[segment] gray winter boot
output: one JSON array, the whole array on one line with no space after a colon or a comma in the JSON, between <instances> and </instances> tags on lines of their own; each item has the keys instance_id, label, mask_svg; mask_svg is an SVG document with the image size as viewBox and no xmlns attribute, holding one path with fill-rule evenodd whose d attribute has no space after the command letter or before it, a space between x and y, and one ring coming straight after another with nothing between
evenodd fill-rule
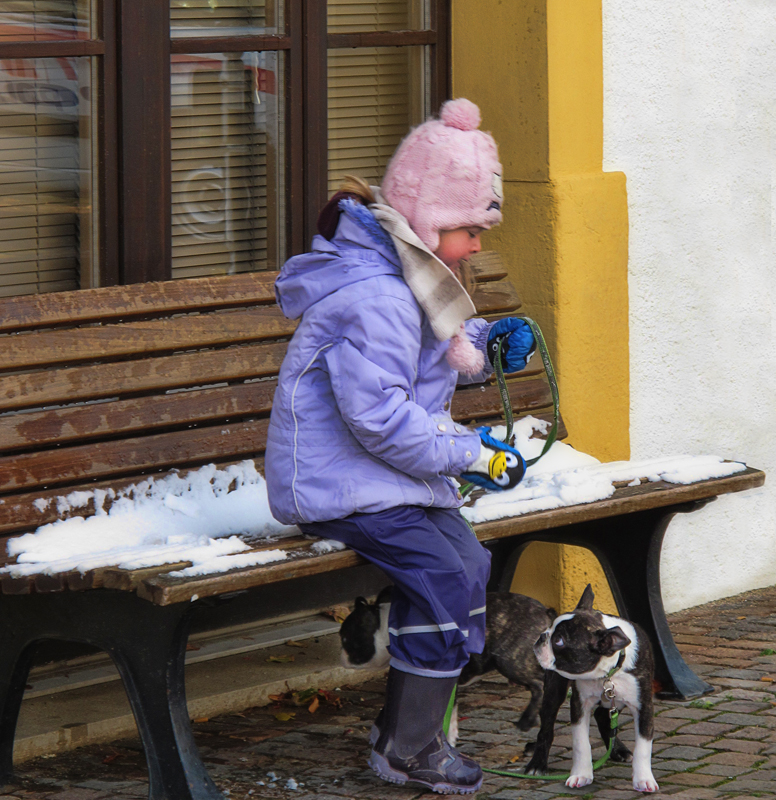
<instances>
[{"instance_id":1,"label":"gray winter boot","mask_svg":"<svg viewBox=\"0 0 776 800\"><path fill-rule=\"evenodd\" d=\"M476 792L482 785L482 771L476 763L450 746L442 731L443 719L457 678L428 678L407 673L391 668L388 675L385 705L379 730L379 736L369 759L369 765L381 779L401 785L409 781L422 784L441 794L468 794Z\"/></svg>"}]
</instances>

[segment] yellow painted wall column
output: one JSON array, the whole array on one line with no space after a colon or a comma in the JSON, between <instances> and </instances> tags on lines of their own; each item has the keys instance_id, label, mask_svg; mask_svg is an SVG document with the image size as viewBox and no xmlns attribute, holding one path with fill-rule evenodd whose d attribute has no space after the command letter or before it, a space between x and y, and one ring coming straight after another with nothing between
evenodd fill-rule
<instances>
[{"instance_id":1,"label":"yellow painted wall column","mask_svg":"<svg viewBox=\"0 0 776 800\"><path fill-rule=\"evenodd\" d=\"M569 434L568 443L605 461L629 458L629 394L627 256L628 219L624 174L602 172L603 128L602 0L452 0L453 95L467 97L481 106L484 129L494 133L504 168L504 224L488 235L484 246L499 250L520 293L525 312L537 320L546 335L558 376L562 412ZM513 587L563 611L575 605L586 582L593 582L599 608L615 610L598 562L579 548L543 544L531 546L520 560Z\"/></svg>"}]
</instances>

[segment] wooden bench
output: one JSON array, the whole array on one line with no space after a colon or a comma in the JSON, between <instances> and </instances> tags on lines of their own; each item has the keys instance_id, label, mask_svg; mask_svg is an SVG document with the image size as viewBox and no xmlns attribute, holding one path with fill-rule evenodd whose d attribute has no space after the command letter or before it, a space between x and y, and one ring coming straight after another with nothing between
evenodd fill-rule
<instances>
[{"instance_id":1,"label":"wooden bench","mask_svg":"<svg viewBox=\"0 0 776 800\"><path fill-rule=\"evenodd\" d=\"M119 489L147 478L212 464L225 465L249 458L261 469L275 380L295 324L285 319L274 303L274 273L250 274L21 297L0 301L0 531L5 541L60 518L55 499L79 489ZM181 564L130 571L109 565L89 571L1 578L0 585L0 782L10 778L15 726L36 646L49 639L82 642L110 653L121 675L144 746L149 767L150 797L178 800L222 797L199 758L188 719L184 686L184 658L192 611L205 603L244 592L254 595L271 588L357 567L364 562L350 550L318 554L304 537L296 536L259 547L285 548L290 555L285 561L208 576L177 578L167 574ZM683 486L653 483L621 488L608 500L476 525L477 536L494 553L491 588L508 588L520 551L533 540L588 546L601 560L621 613L644 626L655 644L659 680L668 695L694 697L710 689L692 673L678 653L665 620L660 593L659 560L662 537L673 514L695 510L718 495L762 485L764 473L749 469L732 477ZM479 255L475 302L481 315L503 316L519 308L519 300L495 254ZM539 358L508 384L515 413L550 419L553 403ZM501 421L499 391L491 384L458 389L453 404L452 417L468 424ZM67 512L87 516L96 511L88 506Z\"/></svg>"}]
</instances>

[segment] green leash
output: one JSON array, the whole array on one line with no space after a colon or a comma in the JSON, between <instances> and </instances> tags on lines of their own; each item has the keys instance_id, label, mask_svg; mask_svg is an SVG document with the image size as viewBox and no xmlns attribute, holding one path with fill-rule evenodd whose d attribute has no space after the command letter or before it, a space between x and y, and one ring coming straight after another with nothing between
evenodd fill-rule
<instances>
[{"instance_id":1,"label":"green leash","mask_svg":"<svg viewBox=\"0 0 776 800\"><path fill-rule=\"evenodd\" d=\"M550 388L553 401L553 423L540 455L532 459L526 460L526 467L531 466L539 461L551 447L557 438L559 422L559 395L555 373L544 337L537 323L529 317L520 316L529 326L534 336L545 370ZM504 338L499 343L494 363L494 368L506 426L506 434L504 442L508 444L512 436L514 421L510 398L501 362L501 351ZM460 488L461 496L466 497L476 486L472 483L467 483Z\"/></svg>"},{"instance_id":2,"label":"green leash","mask_svg":"<svg viewBox=\"0 0 776 800\"><path fill-rule=\"evenodd\" d=\"M541 453L535 458L526 461L527 466L531 466L540 460L551 447L557 438L559 422L559 395L556 377L547 346L541 330L538 325L533 319L526 317L521 317L529 325L535 338L548 380L553 400L553 422ZM506 392L506 387L499 359L497 359L498 366L497 375L497 381L500 375L500 391L503 384L502 401ZM510 417L512 412L510 407ZM509 399L507 394L507 403Z\"/></svg>"},{"instance_id":3,"label":"green leash","mask_svg":"<svg viewBox=\"0 0 776 800\"><path fill-rule=\"evenodd\" d=\"M611 755L618 727L619 713L615 706L615 689L611 678L622 666L625 659L625 650L623 649L615 666L611 668L603 679L603 693L610 703L609 713L610 721L610 736L606 753L593 764L593 771L596 771L606 764ZM482 768L483 772L509 777L514 777L524 779L559 781L566 781L571 774L531 775L511 771Z\"/></svg>"},{"instance_id":4,"label":"green leash","mask_svg":"<svg viewBox=\"0 0 776 800\"><path fill-rule=\"evenodd\" d=\"M605 765L609 759L612 751L618 726L619 711L613 706L609 709L610 721L610 738L606 753L593 764L593 771L596 771ZM482 768L483 772L509 777L540 780L567 780L571 774L531 775L511 771ZM457 687L454 686L443 722L443 730L446 737L449 733L449 728L456 701ZM605 680L609 679L613 673L619 669L619 665L607 675Z\"/></svg>"},{"instance_id":5,"label":"green leash","mask_svg":"<svg viewBox=\"0 0 776 800\"><path fill-rule=\"evenodd\" d=\"M570 773L564 774L536 775L531 775L505 770L498 770L487 768L482 768L483 772L509 777L525 779L555 781L565 781L570 777ZM610 738L606 753L593 764L593 771L596 771L605 765L609 759L614 745L615 735L617 730L619 713L616 708L610 711Z\"/></svg>"}]
</instances>

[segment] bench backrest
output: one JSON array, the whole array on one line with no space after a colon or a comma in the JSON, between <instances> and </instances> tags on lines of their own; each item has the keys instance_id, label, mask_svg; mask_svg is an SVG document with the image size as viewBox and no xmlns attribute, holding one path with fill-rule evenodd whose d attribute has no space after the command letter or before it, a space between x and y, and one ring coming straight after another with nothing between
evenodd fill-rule
<instances>
[{"instance_id":1,"label":"bench backrest","mask_svg":"<svg viewBox=\"0 0 776 800\"><path fill-rule=\"evenodd\" d=\"M213 463L224 465L252 457L260 470L277 373L296 323L285 319L275 304L273 288L276 273L265 272L223 277L184 280L19 297L0 301L0 537L26 531L61 517L56 502L44 502L80 489L121 488L146 477ZM481 315L501 316L520 307L519 300L496 254L482 253L474 263L477 280L475 302ZM552 402L540 360L536 357L525 371L509 383L515 415L530 413L549 420ZM499 422L502 414L498 391L493 384L457 390L452 415L465 423ZM67 513L89 515L95 508L86 506Z\"/></svg>"}]
</instances>

